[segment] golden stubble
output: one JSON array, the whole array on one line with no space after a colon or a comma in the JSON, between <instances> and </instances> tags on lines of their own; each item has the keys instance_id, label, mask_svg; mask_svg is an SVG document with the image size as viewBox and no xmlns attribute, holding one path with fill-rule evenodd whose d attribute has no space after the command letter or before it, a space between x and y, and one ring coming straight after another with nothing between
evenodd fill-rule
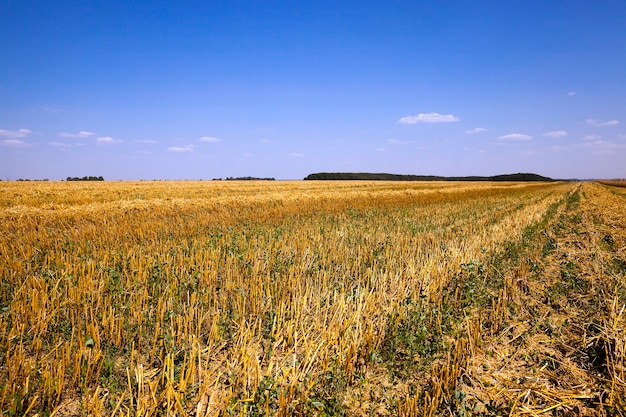
<instances>
[{"instance_id":1,"label":"golden stubble","mask_svg":"<svg viewBox=\"0 0 626 417\"><path fill-rule=\"evenodd\" d=\"M390 380L386 367L374 359L392 322L404 319L407 298L434 304L443 302L442 294L463 264L478 261L507 241L518 239L525 227L539 221L548 209L573 188L573 184L338 182L212 182L0 183L0 308L0 408L16 415L50 412L59 415L214 415L221 413L284 415L321 413L330 391L341 407L354 416L374 410L411 415L433 415L479 339L474 321L467 319L467 338L448 340L446 350L423 379L431 384L426 402L417 400L402 382ZM493 305L493 319L502 316L503 305ZM442 321L435 312L430 321Z\"/></svg>"}]
</instances>

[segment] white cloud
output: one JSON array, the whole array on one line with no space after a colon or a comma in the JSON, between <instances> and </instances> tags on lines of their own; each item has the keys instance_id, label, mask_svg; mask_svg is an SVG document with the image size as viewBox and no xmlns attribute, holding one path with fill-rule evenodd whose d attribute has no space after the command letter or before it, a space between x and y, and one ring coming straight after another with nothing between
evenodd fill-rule
<instances>
[{"instance_id":1,"label":"white cloud","mask_svg":"<svg viewBox=\"0 0 626 417\"><path fill-rule=\"evenodd\" d=\"M69 138L87 138L93 136L95 136L95 133L87 131L81 131L77 133L71 133L61 132L57 135L60 137Z\"/></svg>"},{"instance_id":2,"label":"white cloud","mask_svg":"<svg viewBox=\"0 0 626 417\"><path fill-rule=\"evenodd\" d=\"M597 135L593 134L592 135L588 135L583 137L583 140L588 141L596 141L602 139L602 136Z\"/></svg>"},{"instance_id":3,"label":"white cloud","mask_svg":"<svg viewBox=\"0 0 626 417\"><path fill-rule=\"evenodd\" d=\"M533 139L533 137L529 135L518 133L512 133L507 135L499 136L498 139L501 140L505 140L524 141L529 141Z\"/></svg>"},{"instance_id":4,"label":"white cloud","mask_svg":"<svg viewBox=\"0 0 626 417\"><path fill-rule=\"evenodd\" d=\"M133 142L138 143L151 144L155 144L159 142L155 140L136 140Z\"/></svg>"},{"instance_id":5,"label":"white cloud","mask_svg":"<svg viewBox=\"0 0 626 417\"><path fill-rule=\"evenodd\" d=\"M112 144L122 142L119 140L113 139L112 137L108 136L104 137L98 137L96 140L97 143L104 144Z\"/></svg>"},{"instance_id":6,"label":"white cloud","mask_svg":"<svg viewBox=\"0 0 626 417\"><path fill-rule=\"evenodd\" d=\"M27 136L32 133L32 131L28 129L20 129L16 131L0 129L0 136L4 137L13 138L22 138Z\"/></svg>"},{"instance_id":7,"label":"white cloud","mask_svg":"<svg viewBox=\"0 0 626 417\"><path fill-rule=\"evenodd\" d=\"M551 150L556 152L565 151L571 149L571 146L558 145L554 145L550 147Z\"/></svg>"},{"instance_id":8,"label":"white cloud","mask_svg":"<svg viewBox=\"0 0 626 417\"><path fill-rule=\"evenodd\" d=\"M544 133L543 136L551 138L559 138L567 136L567 132L565 131L560 130L558 131L552 131Z\"/></svg>"},{"instance_id":9,"label":"white cloud","mask_svg":"<svg viewBox=\"0 0 626 417\"><path fill-rule=\"evenodd\" d=\"M475 134L487 131L487 129L486 128L478 127L476 128L470 129L465 131L466 134Z\"/></svg>"},{"instance_id":10,"label":"white cloud","mask_svg":"<svg viewBox=\"0 0 626 417\"><path fill-rule=\"evenodd\" d=\"M433 112L434 113L421 113L417 115L413 116L406 116L400 119L398 123L408 124L427 123L442 123L457 122L461 119L451 114L445 115Z\"/></svg>"},{"instance_id":11,"label":"white cloud","mask_svg":"<svg viewBox=\"0 0 626 417\"><path fill-rule=\"evenodd\" d=\"M189 152L193 152L194 150L193 145L186 145L188 146L180 147L176 146L167 148L167 151L170 152L180 153Z\"/></svg>"},{"instance_id":12,"label":"white cloud","mask_svg":"<svg viewBox=\"0 0 626 417\"><path fill-rule=\"evenodd\" d=\"M597 140L595 140L587 142L581 145L583 147L596 147L610 145L613 143L611 142L600 139Z\"/></svg>"},{"instance_id":13,"label":"white cloud","mask_svg":"<svg viewBox=\"0 0 626 417\"><path fill-rule=\"evenodd\" d=\"M2 146L11 147L26 147L30 146L30 144L22 140L18 139L6 139L1 142Z\"/></svg>"},{"instance_id":14,"label":"white cloud","mask_svg":"<svg viewBox=\"0 0 626 417\"><path fill-rule=\"evenodd\" d=\"M620 124L620 121L616 120L610 120L605 122L601 122L594 119L587 119L586 121L588 125L601 127L606 126L614 126Z\"/></svg>"},{"instance_id":15,"label":"white cloud","mask_svg":"<svg viewBox=\"0 0 626 417\"><path fill-rule=\"evenodd\" d=\"M269 144L272 143L272 140L266 139L261 139L260 142L261 143L265 145L265 144Z\"/></svg>"},{"instance_id":16,"label":"white cloud","mask_svg":"<svg viewBox=\"0 0 626 417\"><path fill-rule=\"evenodd\" d=\"M386 152L387 150L387 149L380 147L375 149L377 150L375 151L382 152Z\"/></svg>"},{"instance_id":17,"label":"white cloud","mask_svg":"<svg viewBox=\"0 0 626 417\"><path fill-rule=\"evenodd\" d=\"M304 156L302 153L294 152L293 151L290 155L291 157L300 158Z\"/></svg>"},{"instance_id":18,"label":"white cloud","mask_svg":"<svg viewBox=\"0 0 626 417\"><path fill-rule=\"evenodd\" d=\"M212 143L216 143L221 141L221 139L215 137L205 136L198 139L202 142Z\"/></svg>"},{"instance_id":19,"label":"white cloud","mask_svg":"<svg viewBox=\"0 0 626 417\"><path fill-rule=\"evenodd\" d=\"M577 92L573 91L571 91L566 94L569 96L573 96L577 95Z\"/></svg>"},{"instance_id":20,"label":"white cloud","mask_svg":"<svg viewBox=\"0 0 626 417\"><path fill-rule=\"evenodd\" d=\"M66 143L58 142L56 142L52 141L54 142L49 142L48 145L52 146L65 148L70 147L70 145Z\"/></svg>"}]
</instances>

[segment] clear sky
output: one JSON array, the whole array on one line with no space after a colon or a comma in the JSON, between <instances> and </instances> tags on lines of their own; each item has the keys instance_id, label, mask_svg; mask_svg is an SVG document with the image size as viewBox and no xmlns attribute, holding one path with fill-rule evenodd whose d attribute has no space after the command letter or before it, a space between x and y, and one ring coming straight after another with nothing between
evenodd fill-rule
<instances>
[{"instance_id":1,"label":"clear sky","mask_svg":"<svg viewBox=\"0 0 626 417\"><path fill-rule=\"evenodd\" d=\"M236 1L0 0L0 179L36 178L63 179L69 176L103 176L107 179L207 179L232 176L250 176L300 179L313 172L379 172L433 175L490 175L528 171L556 178L626 178L626 0L367 1Z\"/></svg>"}]
</instances>

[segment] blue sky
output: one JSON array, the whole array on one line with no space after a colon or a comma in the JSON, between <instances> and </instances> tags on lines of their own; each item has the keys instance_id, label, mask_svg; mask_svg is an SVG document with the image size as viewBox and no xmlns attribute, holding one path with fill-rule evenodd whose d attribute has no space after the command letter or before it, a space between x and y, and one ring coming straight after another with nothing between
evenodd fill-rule
<instances>
[{"instance_id":1,"label":"blue sky","mask_svg":"<svg viewBox=\"0 0 626 417\"><path fill-rule=\"evenodd\" d=\"M35 178L63 179L69 176L101 175L108 179L205 179L233 176L251 176L300 179L312 172L335 171L446 175L489 175L530 171L555 178L626 178L626 3L622 0L590 1L266 1L0 1L0 179Z\"/></svg>"}]
</instances>

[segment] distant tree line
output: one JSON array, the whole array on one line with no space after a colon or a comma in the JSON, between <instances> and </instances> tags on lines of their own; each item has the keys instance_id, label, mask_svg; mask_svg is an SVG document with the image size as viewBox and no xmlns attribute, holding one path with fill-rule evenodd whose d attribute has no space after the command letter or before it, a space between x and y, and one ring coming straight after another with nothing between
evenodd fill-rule
<instances>
[{"instance_id":1,"label":"distant tree line","mask_svg":"<svg viewBox=\"0 0 626 417\"><path fill-rule=\"evenodd\" d=\"M276 179L269 177L265 178L257 177L245 176L247 177L229 177L225 178L225 180L230 181L237 180L235 181L239 181L246 180L244 181L256 180L273 181ZM221 178L215 178L214 181L220 181L223 179Z\"/></svg>"},{"instance_id":2,"label":"distant tree line","mask_svg":"<svg viewBox=\"0 0 626 417\"><path fill-rule=\"evenodd\" d=\"M39 181L46 182L50 180L46 178L42 179L33 179L35 180L27 179L20 179L22 178L15 180L17 181Z\"/></svg>"},{"instance_id":3,"label":"distant tree line","mask_svg":"<svg viewBox=\"0 0 626 417\"><path fill-rule=\"evenodd\" d=\"M67 177L66 181L104 181L104 178L101 176L95 177L97 176L86 176L82 177Z\"/></svg>"},{"instance_id":4,"label":"distant tree line","mask_svg":"<svg viewBox=\"0 0 626 417\"><path fill-rule=\"evenodd\" d=\"M415 175L403 175L383 173L315 173L307 176L303 180L373 180L396 181L510 181L514 182L523 181L554 181L553 179L536 174L528 173L523 173L489 176L475 176L453 177Z\"/></svg>"}]
</instances>

